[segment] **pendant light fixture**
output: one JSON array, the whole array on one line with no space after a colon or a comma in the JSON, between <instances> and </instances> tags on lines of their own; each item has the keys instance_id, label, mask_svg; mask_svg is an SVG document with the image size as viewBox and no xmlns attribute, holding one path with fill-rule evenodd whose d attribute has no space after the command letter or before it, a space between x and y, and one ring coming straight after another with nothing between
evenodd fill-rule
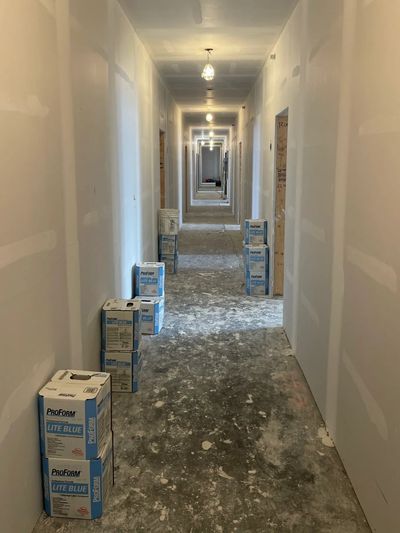
<instances>
[{"instance_id":1,"label":"pendant light fixture","mask_svg":"<svg viewBox=\"0 0 400 533\"><path fill-rule=\"evenodd\" d=\"M213 50L212 48L207 48L205 50L207 54L207 62L203 69L201 76L201 77L207 81L209 81L213 80L215 72L213 67L211 63L210 62L210 55Z\"/></svg>"},{"instance_id":2,"label":"pendant light fixture","mask_svg":"<svg viewBox=\"0 0 400 533\"><path fill-rule=\"evenodd\" d=\"M212 113L207 113L206 116L206 121L208 122L212 122L213 118L213 117Z\"/></svg>"}]
</instances>

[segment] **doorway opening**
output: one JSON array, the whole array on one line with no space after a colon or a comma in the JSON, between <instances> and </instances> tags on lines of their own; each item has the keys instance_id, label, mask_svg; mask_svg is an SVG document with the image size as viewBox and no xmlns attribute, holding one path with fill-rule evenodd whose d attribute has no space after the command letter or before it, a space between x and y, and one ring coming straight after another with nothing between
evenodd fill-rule
<instances>
[{"instance_id":1,"label":"doorway opening","mask_svg":"<svg viewBox=\"0 0 400 533\"><path fill-rule=\"evenodd\" d=\"M275 225L274 230L274 269L273 292L274 296L283 296L284 290L284 259L285 237L285 215L286 193L286 177L287 155L288 109L276 116L276 146L275 169L275 216L274 221Z\"/></svg>"},{"instance_id":2,"label":"doorway opening","mask_svg":"<svg viewBox=\"0 0 400 533\"><path fill-rule=\"evenodd\" d=\"M160 130L159 134L160 154L160 208L166 208L166 198L165 175L165 131Z\"/></svg>"}]
</instances>

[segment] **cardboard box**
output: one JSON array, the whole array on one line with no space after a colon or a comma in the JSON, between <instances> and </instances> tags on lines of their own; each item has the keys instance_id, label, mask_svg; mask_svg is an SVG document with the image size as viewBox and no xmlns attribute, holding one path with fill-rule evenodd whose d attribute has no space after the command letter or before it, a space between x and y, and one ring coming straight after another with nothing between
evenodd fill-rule
<instances>
[{"instance_id":1,"label":"cardboard box","mask_svg":"<svg viewBox=\"0 0 400 533\"><path fill-rule=\"evenodd\" d=\"M99 518L102 514L113 484L113 452L112 435L110 431L105 445L101 451L100 456L89 460L42 457L42 462L44 505L47 515L55 517L89 519Z\"/></svg>"},{"instance_id":2,"label":"cardboard box","mask_svg":"<svg viewBox=\"0 0 400 533\"><path fill-rule=\"evenodd\" d=\"M106 380L110 377L108 373L104 372L91 371L81 370L68 370L60 370L55 373L50 380L52 382L66 384L68 383L74 385L78 384L82 384L88 386L92 385L97 386L102 386Z\"/></svg>"},{"instance_id":3,"label":"cardboard box","mask_svg":"<svg viewBox=\"0 0 400 533\"><path fill-rule=\"evenodd\" d=\"M140 346L141 334L140 328L141 324L141 314L140 305L137 301L121 299L110 299L104 304L102 312L102 349L109 351L133 351L138 350Z\"/></svg>"},{"instance_id":4,"label":"cardboard box","mask_svg":"<svg viewBox=\"0 0 400 533\"><path fill-rule=\"evenodd\" d=\"M170 255L164 254L159 256L160 261L164 263L165 265L165 270L167 274L176 274L178 270L178 256L177 254L173 255Z\"/></svg>"},{"instance_id":5,"label":"cardboard box","mask_svg":"<svg viewBox=\"0 0 400 533\"><path fill-rule=\"evenodd\" d=\"M138 296L134 299L140 301L141 305L141 313L142 319L141 328L142 334L157 335L161 330L163 326L164 314L164 297L154 297Z\"/></svg>"},{"instance_id":6,"label":"cardboard box","mask_svg":"<svg viewBox=\"0 0 400 533\"><path fill-rule=\"evenodd\" d=\"M174 255L178 253L178 235L159 235L159 256L164 254L169 255Z\"/></svg>"},{"instance_id":7,"label":"cardboard box","mask_svg":"<svg viewBox=\"0 0 400 533\"><path fill-rule=\"evenodd\" d=\"M266 276L264 272L254 272L246 271L246 294L253 296L264 296L268 294L269 285L268 281L268 276Z\"/></svg>"},{"instance_id":8,"label":"cardboard box","mask_svg":"<svg viewBox=\"0 0 400 533\"><path fill-rule=\"evenodd\" d=\"M269 249L267 245L261 244L263 245L244 245L244 262L246 271L257 272L263 272L268 276L269 266Z\"/></svg>"},{"instance_id":9,"label":"cardboard box","mask_svg":"<svg viewBox=\"0 0 400 533\"><path fill-rule=\"evenodd\" d=\"M38 396L40 428L40 445L42 455L47 457L89 459L98 457L107 440L111 427L111 380L109 374L99 375L82 383L71 383L68 377L68 373L79 375L80 371L67 371L65 379L57 379L58 373L54 377L57 381L49 381L40 391Z\"/></svg>"},{"instance_id":10,"label":"cardboard box","mask_svg":"<svg viewBox=\"0 0 400 533\"><path fill-rule=\"evenodd\" d=\"M268 232L268 225L267 220L263 219L246 219L244 225L244 232L245 244L268 244L267 240Z\"/></svg>"},{"instance_id":11,"label":"cardboard box","mask_svg":"<svg viewBox=\"0 0 400 533\"><path fill-rule=\"evenodd\" d=\"M112 380L112 392L137 392L139 388L140 375L142 364L142 357L140 351L130 352L108 352L102 351L101 356L101 363L102 369L111 374Z\"/></svg>"},{"instance_id":12,"label":"cardboard box","mask_svg":"<svg viewBox=\"0 0 400 533\"><path fill-rule=\"evenodd\" d=\"M177 235L179 230L179 211L176 209L159 209L159 235Z\"/></svg>"},{"instance_id":13,"label":"cardboard box","mask_svg":"<svg viewBox=\"0 0 400 533\"><path fill-rule=\"evenodd\" d=\"M135 296L164 296L165 270L165 265L161 262L142 262L135 265ZM139 305L137 301L135 303Z\"/></svg>"}]
</instances>

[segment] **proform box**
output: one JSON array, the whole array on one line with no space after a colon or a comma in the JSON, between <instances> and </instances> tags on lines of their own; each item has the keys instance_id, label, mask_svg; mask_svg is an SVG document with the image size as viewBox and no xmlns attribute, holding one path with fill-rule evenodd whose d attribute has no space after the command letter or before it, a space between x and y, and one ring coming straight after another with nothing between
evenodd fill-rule
<instances>
[{"instance_id":1,"label":"proform box","mask_svg":"<svg viewBox=\"0 0 400 533\"><path fill-rule=\"evenodd\" d=\"M110 299L104 305L102 311L102 349L109 351L134 351L139 349L141 337L140 324L141 326L141 314L140 305L137 301L121 299Z\"/></svg>"},{"instance_id":2,"label":"proform box","mask_svg":"<svg viewBox=\"0 0 400 533\"><path fill-rule=\"evenodd\" d=\"M110 375L96 373L96 378L90 378L82 382L71 383L70 381L57 378L58 372L54 377L57 381L50 381L39 392L40 445L42 455L49 457L89 459L98 457L107 440L111 427L111 392ZM66 371L72 375L80 375L80 371Z\"/></svg>"},{"instance_id":3,"label":"proform box","mask_svg":"<svg viewBox=\"0 0 400 533\"><path fill-rule=\"evenodd\" d=\"M165 265L161 262L142 262L135 265L135 296L164 296L165 270ZM141 306L136 300L135 304Z\"/></svg>"},{"instance_id":4,"label":"proform box","mask_svg":"<svg viewBox=\"0 0 400 533\"><path fill-rule=\"evenodd\" d=\"M267 244L268 226L267 220L263 219L246 219L244 225L244 232L245 244Z\"/></svg>"},{"instance_id":5,"label":"proform box","mask_svg":"<svg viewBox=\"0 0 400 533\"><path fill-rule=\"evenodd\" d=\"M156 297L138 296L134 299L140 301L141 307L141 312L142 319L141 328L142 334L157 335L161 330L163 326L164 314L164 297Z\"/></svg>"},{"instance_id":6,"label":"proform box","mask_svg":"<svg viewBox=\"0 0 400 533\"><path fill-rule=\"evenodd\" d=\"M159 209L159 235L177 235L179 230L179 213L177 209Z\"/></svg>"},{"instance_id":7,"label":"proform box","mask_svg":"<svg viewBox=\"0 0 400 533\"><path fill-rule=\"evenodd\" d=\"M245 267L246 271L257 272L263 272L268 276L269 266L269 249L267 245L261 244L263 245L245 245L243 250L244 254L244 259Z\"/></svg>"},{"instance_id":8,"label":"proform box","mask_svg":"<svg viewBox=\"0 0 400 533\"><path fill-rule=\"evenodd\" d=\"M159 256L159 260L165 264L165 270L167 274L176 274L178 270L178 254L172 255L163 254Z\"/></svg>"},{"instance_id":9,"label":"proform box","mask_svg":"<svg viewBox=\"0 0 400 533\"><path fill-rule=\"evenodd\" d=\"M101 516L111 488L113 483L113 454L112 435L110 431L105 445L101 451L100 456L89 460L67 459L42 457L42 464L44 501L45 512L50 516L68 518L95 519Z\"/></svg>"},{"instance_id":10,"label":"proform box","mask_svg":"<svg viewBox=\"0 0 400 533\"><path fill-rule=\"evenodd\" d=\"M159 256L164 254L169 255L173 255L177 254L178 250L178 235L159 235Z\"/></svg>"},{"instance_id":11,"label":"proform box","mask_svg":"<svg viewBox=\"0 0 400 533\"><path fill-rule=\"evenodd\" d=\"M112 377L112 392L126 392L133 393L138 391L139 387L140 374L142 365L142 357L140 351L130 352L108 352L102 351L101 356L101 361L102 369L110 373Z\"/></svg>"},{"instance_id":12,"label":"proform box","mask_svg":"<svg viewBox=\"0 0 400 533\"><path fill-rule=\"evenodd\" d=\"M261 272L254 272L246 271L246 291L247 295L254 296L265 296L268 292L268 277L265 273Z\"/></svg>"}]
</instances>

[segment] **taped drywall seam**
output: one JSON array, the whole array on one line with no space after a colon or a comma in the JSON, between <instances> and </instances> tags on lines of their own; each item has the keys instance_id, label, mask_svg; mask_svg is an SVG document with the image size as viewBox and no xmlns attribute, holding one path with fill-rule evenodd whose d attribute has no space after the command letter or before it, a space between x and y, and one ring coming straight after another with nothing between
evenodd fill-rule
<instances>
[{"instance_id":1,"label":"taped drywall seam","mask_svg":"<svg viewBox=\"0 0 400 533\"><path fill-rule=\"evenodd\" d=\"M366 409L368 416L370 419L371 423L375 425L378 432L382 439L386 441L389 439L389 432L387 422L384 413L369 390L347 353L344 350L343 355L343 363L352 378Z\"/></svg>"},{"instance_id":2,"label":"taped drywall seam","mask_svg":"<svg viewBox=\"0 0 400 533\"><path fill-rule=\"evenodd\" d=\"M36 405L33 400L36 396L38 391L43 385L43 380L47 378L52 371L54 372L55 354L53 352L39 363L35 364L29 373L12 392L2 406L0 413L0 445L5 440L12 429L14 421L18 421L26 409L29 407L33 410Z\"/></svg>"},{"instance_id":3,"label":"taped drywall seam","mask_svg":"<svg viewBox=\"0 0 400 533\"><path fill-rule=\"evenodd\" d=\"M300 70L299 85L298 110L297 140L298 140L296 165L295 166L296 186L294 211L295 209L294 238L293 269L294 288L293 292L292 313L293 318L292 347L295 353L297 352L300 291L300 271L301 224L302 212L301 214L302 198L303 174L304 146L305 114L306 95L305 90L307 75L307 55L308 33L308 14L310 9L308 0L304 0L301 6L302 11L301 16Z\"/></svg>"},{"instance_id":4,"label":"taped drywall seam","mask_svg":"<svg viewBox=\"0 0 400 533\"><path fill-rule=\"evenodd\" d=\"M57 233L53 230L49 230L6 245L0 247L0 268L3 268L19 260L39 253L51 251L56 247L57 241Z\"/></svg>"},{"instance_id":5,"label":"taped drywall seam","mask_svg":"<svg viewBox=\"0 0 400 533\"><path fill-rule=\"evenodd\" d=\"M69 0L59 0L56 5L57 39L58 52L59 82L61 116L63 172L63 183L66 243L66 259L68 302L70 351L70 363L73 368L84 368L82 344L81 313L80 270L80 258L79 253L77 195L75 164L74 133L71 69L70 60L71 55L70 46Z\"/></svg>"},{"instance_id":6,"label":"taped drywall seam","mask_svg":"<svg viewBox=\"0 0 400 533\"><path fill-rule=\"evenodd\" d=\"M320 243L325 243L326 241L326 234L324 229L315 225L309 220L305 218L303 218L302 223L302 228L303 232L307 234L316 240L322 242Z\"/></svg>"},{"instance_id":7,"label":"taped drywall seam","mask_svg":"<svg viewBox=\"0 0 400 533\"><path fill-rule=\"evenodd\" d=\"M336 156L335 185L334 192L332 265L330 325L328 351L326 405L326 424L332 437L336 440L338 389L340 350L342 334L342 320L344 296L344 253L346 202L348 165L350 141L350 129L352 82L357 15L357 0L347 0L343 5L342 52L341 84L339 100L338 133Z\"/></svg>"},{"instance_id":8,"label":"taped drywall seam","mask_svg":"<svg viewBox=\"0 0 400 533\"><path fill-rule=\"evenodd\" d=\"M396 294L398 290L398 281L396 273L392 266L386 264L372 256L367 255L362 251L354 247L348 245L346 248L346 255L349 262L360 269L365 274L377 283L385 287L392 293Z\"/></svg>"},{"instance_id":9,"label":"taped drywall seam","mask_svg":"<svg viewBox=\"0 0 400 533\"><path fill-rule=\"evenodd\" d=\"M303 292L304 291L301 291L300 300L303 306L307 311L309 316L313 322L314 322L315 326L319 328L320 324L320 319L317 311L313 305Z\"/></svg>"}]
</instances>

